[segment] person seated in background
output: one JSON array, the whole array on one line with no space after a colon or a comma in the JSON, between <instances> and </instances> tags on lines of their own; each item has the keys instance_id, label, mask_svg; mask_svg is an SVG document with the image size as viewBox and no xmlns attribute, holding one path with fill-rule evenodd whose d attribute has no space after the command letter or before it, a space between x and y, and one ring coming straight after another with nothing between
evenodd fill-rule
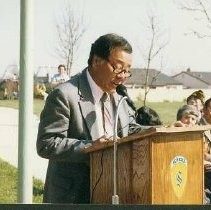
<instances>
[{"instance_id":1,"label":"person seated in background","mask_svg":"<svg viewBox=\"0 0 211 210\"><path fill-rule=\"evenodd\" d=\"M37 97L42 96L45 101L48 95L46 92L46 89L45 84L41 83L43 84L38 83L35 85L34 94L36 98L37 96L39 96Z\"/></svg>"},{"instance_id":2,"label":"person seated in background","mask_svg":"<svg viewBox=\"0 0 211 210\"><path fill-rule=\"evenodd\" d=\"M206 100L204 104L204 106L202 112L203 114L201 119L200 120L200 125L207 125L211 124L211 98L210 98Z\"/></svg>"},{"instance_id":3,"label":"person seated in background","mask_svg":"<svg viewBox=\"0 0 211 210\"><path fill-rule=\"evenodd\" d=\"M151 109L152 108L145 106L143 106L139 108L136 113L136 122L141 125L144 126L158 126L162 125L162 123L159 116L155 110Z\"/></svg>"},{"instance_id":4,"label":"person seated in background","mask_svg":"<svg viewBox=\"0 0 211 210\"><path fill-rule=\"evenodd\" d=\"M205 96L202 90L199 90L194 92L189 96L187 98L187 105L194 105L197 109L199 112L200 110L199 121L202 116L202 114L201 114L203 109Z\"/></svg>"},{"instance_id":5,"label":"person seated in background","mask_svg":"<svg viewBox=\"0 0 211 210\"><path fill-rule=\"evenodd\" d=\"M68 79L69 81L69 76L67 74L65 65L60 64L58 67L58 73L53 76L51 82L51 87L54 88L58 86L58 85L67 81Z\"/></svg>"},{"instance_id":6,"label":"person seated in background","mask_svg":"<svg viewBox=\"0 0 211 210\"><path fill-rule=\"evenodd\" d=\"M190 127L196 125L197 125L199 119L200 113L197 109L196 106L192 105L184 105L178 110L177 115L177 121L171 124L169 127Z\"/></svg>"},{"instance_id":7,"label":"person seated in background","mask_svg":"<svg viewBox=\"0 0 211 210\"><path fill-rule=\"evenodd\" d=\"M208 130L204 132L205 146L204 163L205 177L204 184L205 182L205 187L206 199L207 203L210 203L211 199L211 149L210 151L211 145L211 131L209 130ZM205 101L203 109L203 114L199 124L202 125L211 125L211 98L210 98Z\"/></svg>"}]
</instances>

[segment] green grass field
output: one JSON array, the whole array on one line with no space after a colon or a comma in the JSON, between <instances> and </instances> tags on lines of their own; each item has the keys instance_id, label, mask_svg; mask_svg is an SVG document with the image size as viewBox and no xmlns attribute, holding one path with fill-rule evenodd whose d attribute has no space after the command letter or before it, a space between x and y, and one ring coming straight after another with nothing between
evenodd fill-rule
<instances>
[{"instance_id":1,"label":"green grass field","mask_svg":"<svg viewBox=\"0 0 211 210\"><path fill-rule=\"evenodd\" d=\"M10 204L17 203L17 168L16 168L8 163L0 159L0 203L3 204ZM42 181L35 178L33 178L33 203L40 203L42 202L43 192L43 183ZM19 105L17 100L0 100L0 107L8 107L18 109ZM44 101L42 100L35 99L34 102L34 114L39 115L44 105Z\"/></svg>"},{"instance_id":2,"label":"green grass field","mask_svg":"<svg viewBox=\"0 0 211 210\"><path fill-rule=\"evenodd\" d=\"M0 177L0 203L17 203L17 169L6 162L0 159L0 172L1 170ZM175 102L172 103L168 102L165 102L161 103L148 103L147 105L157 111L164 125L167 125L174 121L176 117L176 113L178 109L183 103ZM35 179L33 179L33 202L36 203L41 203L42 201L43 189L43 185L42 181ZM0 100L0 107L8 107L18 109L19 103L18 105L18 100ZM38 115L39 116L44 105L44 101L39 99L35 99L34 102L34 114ZM135 102L137 108L139 108L143 104L139 101Z\"/></svg>"},{"instance_id":3,"label":"green grass field","mask_svg":"<svg viewBox=\"0 0 211 210\"><path fill-rule=\"evenodd\" d=\"M0 204L10 204L17 203L17 169L1 159L0 160L0 187ZM42 202L43 192L43 184L40 180L33 178L33 203L40 203Z\"/></svg>"},{"instance_id":4,"label":"green grass field","mask_svg":"<svg viewBox=\"0 0 211 210\"><path fill-rule=\"evenodd\" d=\"M146 105L150 107L156 111L159 114L160 118L164 125L168 125L175 121L176 120L176 116L177 110L185 103L183 102L154 102L152 103L147 103ZM136 104L137 109L139 107L144 105L142 103L137 101Z\"/></svg>"},{"instance_id":5,"label":"green grass field","mask_svg":"<svg viewBox=\"0 0 211 210\"><path fill-rule=\"evenodd\" d=\"M0 107L6 107L18 109L19 105L19 101L17 100L0 100ZM42 110L44 105L44 101L39 99L34 99L34 105L33 103L34 110L34 114L38 115L39 117L41 110Z\"/></svg>"},{"instance_id":6,"label":"green grass field","mask_svg":"<svg viewBox=\"0 0 211 210\"><path fill-rule=\"evenodd\" d=\"M151 103L147 103L147 105L155 110L159 115L164 125L167 125L174 121L175 121L178 108L183 105L183 102L155 102ZM19 106L18 101L19 100L0 100L0 107L8 107L18 109ZM44 101L39 99L35 99L34 102L34 114L35 114L39 116L44 106ZM135 102L137 108L138 108L143 105L142 102L138 101Z\"/></svg>"}]
</instances>

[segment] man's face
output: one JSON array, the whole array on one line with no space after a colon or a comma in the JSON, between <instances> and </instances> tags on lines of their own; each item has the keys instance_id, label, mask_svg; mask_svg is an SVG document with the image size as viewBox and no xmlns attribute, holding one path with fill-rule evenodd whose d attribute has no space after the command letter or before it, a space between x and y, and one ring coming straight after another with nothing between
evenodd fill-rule
<instances>
[{"instance_id":1,"label":"man's face","mask_svg":"<svg viewBox=\"0 0 211 210\"><path fill-rule=\"evenodd\" d=\"M210 102L207 107L206 109L205 106L203 110L204 116L204 117L209 124L211 124L211 102Z\"/></svg>"},{"instance_id":2,"label":"man's face","mask_svg":"<svg viewBox=\"0 0 211 210\"><path fill-rule=\"evenodd\" d=\"M66 71L64 67L62 65L58 70L59 74L64 74Z\"/></svg>"},{"instance_id":3,"label":"man's face","mask_svg":"<svg viewBox=\"0 0 211 210\"><path fill-rule=\"evenodd\" d=\"M90 72L93 78L96 83L104 92L113 93L116 91L116 87L120 84L123 84L126 80L130 74L130 68L132 64L132 54L126 52L118 48L117 48L111 51L111 53L107 60L95 56L93 60L92 68L91 72ZM121 72L119 73L114 73L116 72Z\"/></svg>"},{"instance_id":4,"label":"man's face","mask_svg":"<svg viewBox=\"0 0 211 210\"><path fill-rule=\"evenodd\" d=\"M184 114L181 119L180 121L185 124L187 125L187 127L191 126L196 125L197 121L197 117L195 115L189 114Z\"/></svg>"}]
</instances>

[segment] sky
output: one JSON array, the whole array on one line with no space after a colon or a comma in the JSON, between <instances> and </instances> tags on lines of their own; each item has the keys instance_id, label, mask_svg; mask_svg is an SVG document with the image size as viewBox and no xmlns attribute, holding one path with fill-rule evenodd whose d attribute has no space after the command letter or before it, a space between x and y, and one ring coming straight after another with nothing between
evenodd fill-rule
<instances>
[{"instance_id":1,"label":"sky","mask_svg":"<svg viewBox=\"0 0 211 210\"><path fill-rule=\"evenodd\" d=\"M150 34L147 30L149 13L155 15L159 26L164 32L161 38L163 43L169 41L162 53L162 62L159 56L151 63L151 67L160 70L164 73L169 75L173 75L189 68L193 71L211 71L211 39L198 39L197 37L187 34L190 27L201 27L196 25L193 19L193 15L181 10L174 0L34 0L34 12L33 16L34 20L34 46L33 55L34 71L36 72L43 66L57 66L63 61L56 55L57 38L56 27L59 17L62 13L67 2L70 2L74 9L79 12L83 11L87 28L86 32L81 41L80 46L75 59L72 72L74 74L80 71L87 66L87 61L91 45L99 36L108 33L116 33L122 35L130 42L133 47L133 63L132 67L143 68L147 65L143 57L147 51L150 38ZM20 13L20 0L0 0L0 33L1 37L0 42L0 77L7 70L11 69L15 65L19 65Z\"/></svg>"}]
</instances>

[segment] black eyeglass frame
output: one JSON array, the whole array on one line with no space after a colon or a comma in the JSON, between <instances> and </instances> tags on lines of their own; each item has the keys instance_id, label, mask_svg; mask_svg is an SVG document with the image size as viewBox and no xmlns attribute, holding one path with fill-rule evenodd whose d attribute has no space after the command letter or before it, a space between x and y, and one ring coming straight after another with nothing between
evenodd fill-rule
<instances>
[{"instance_id":1,"label":"black eyeglass frame","mask_svg":"<svg viewBox=\"0 0 211 210\"><path fill-rule=\"evenodd\" d=\"M127 71L124 67L115 67L108 58L107 60L106 58L106 60L110 65L113 69L113 72L117 75L122 73L123 72L126 78L128 78L132 76L132 75L131 71Z\"/></svg>"}]
</instances>

